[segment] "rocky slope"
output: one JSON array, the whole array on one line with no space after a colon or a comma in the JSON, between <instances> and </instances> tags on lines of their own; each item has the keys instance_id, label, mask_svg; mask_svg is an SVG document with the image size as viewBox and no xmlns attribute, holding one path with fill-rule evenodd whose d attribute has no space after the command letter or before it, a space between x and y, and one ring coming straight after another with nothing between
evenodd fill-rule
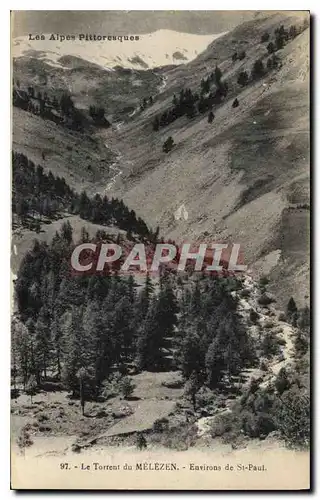
<instances>
[{"instance_id":1,"label":"rocky slope","mask_svg":"<svg viewBox=\"0 0 320 500\"><path fill-rule=\"evenodd\" d=\"M166 71L166 86L153 105L115 133L107 133L107 144L116 147L122 154L119 166L122 172L112 190L121 196L153 226L158 225L165 236L179 240L230 240L242 244L247 263L259 272L271 273L279 297L300 293L298 298L302 303L308 292L309 147L309 30L307 29L276 53L280 59L279 69L265 73L264 77L243 88L236 83L239 72L245 70L250 72L255 61L260 57L266 65L267 56L266 45L261 43L261 35L266 32L271 33L283 23L286 27L303 22L304 14L279 13L245 23L212 43L201 55L189 64ZM207 114L197 116L191 120L184 116L156 132L152 131L152 120L171 105L173 94L185 87L199 90L201 78L208 76L217 63L229 85L229 92L225 101L214 110L215 116L212 124L208 125ZM189 216L187 221L176 221L173 214L183 203L187 209ZM172 136L176 145L169 154L162 153L162 145L168 136ZM242 61L232 62L232 54L241 48L245 50L246 56ZM240 102L239 108L231 108L235 96Z\"/></svg>"}]
</instances>

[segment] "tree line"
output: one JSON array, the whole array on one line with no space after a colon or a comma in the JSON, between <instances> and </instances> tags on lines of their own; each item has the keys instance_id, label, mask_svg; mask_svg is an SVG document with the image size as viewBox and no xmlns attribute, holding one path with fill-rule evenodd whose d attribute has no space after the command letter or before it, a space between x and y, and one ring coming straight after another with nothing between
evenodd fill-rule
<instances>
[{"instance_id":1,"label":"tree line","mask_svg":"<svg viewBox=\"0 0 320 500\"><path fill-rule=\"evenodd\" d=\"M212 123L214 116L212 109L214 105L220 104L226 97L228 93L228 82L222 79L222 72L218 65L209 76L201 79L199 92L194 92L190 88L182 89L179 95L174 94L172 101L172 106L164 111L161 115L155 117L152 123L153 130L157 131L161 128L166 126L183 116L186 116L191 119L198 113L200 114L208 112L208 123ZM248 85L250 81L254 81L264 76L270 70L278 69L280 65L280 59L277 55L276 52L284 47L286 43L298 36L303 30L307 28L307 23L300 27L292 26L287 30L282 25L274 31L275 38L274 42L270 41L270 33L264 33L261 38L261 43L269 42L267 46L267 51L270 56L265 64L261 58L254 61L251 71L243 70L238 74L237 83L242 87ZM246 51L233 52L232 61L243 60L246 56Z\"/></svg>"},{"instance_id":2,"label":"tree line","mask_svg":"<svg viewBox=\"0 0 320 500\"><path fill-rule=\"evenodd\" d=\"M79 110L75 105L71 95L67 92L63 92L58 100L56 94L50 97L46 91L40 91L36 92L34 86L28 86L26 90L23 90L19 80L15 80L13 88L13 105L19 108L32 113L41 117L75 130L82 131L89 125L88 117L91 118L91 123L97 126L108 128L111 124L105 117L105 107L90 105L88 110L88 116L83 111Z\"/></svg>"},{"instance_id":3,"label":"tree line","mask_svg":"<svg viewBox=\"0 0 320 500\"><path fill-rule=\"evenodd\" d=\"M159 116L155 117L152 125L154 130L156 131L160 128L168 125L180 117L185 116L192 118L198 113L203 113L211 109L214 104L219 104L226 97L228 90L227 82L222 81L222 73L219 67L217 65L215 69L206 79L202 79L200 85L200 91L194 93L190 88L182 89L179 95L174 94L172 101L172 107L166 110Z\"/></svg>"}]
</instances>

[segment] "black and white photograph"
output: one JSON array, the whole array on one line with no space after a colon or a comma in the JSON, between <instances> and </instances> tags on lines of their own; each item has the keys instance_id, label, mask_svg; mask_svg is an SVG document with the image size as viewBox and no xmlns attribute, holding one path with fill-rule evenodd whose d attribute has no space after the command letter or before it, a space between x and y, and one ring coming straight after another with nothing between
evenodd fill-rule
<instances>
[{"instance_id":1,"label":"black and white photograph","mask_svg":"<svg viewBox=\"0 0 320 500\"><path fill-rule=\"evenodd\" d=\"M11 488L15 490L306 490L310 489L310 189L310 11L227 10L11 11L11 415Z\"/></svg>"}]
</instances>

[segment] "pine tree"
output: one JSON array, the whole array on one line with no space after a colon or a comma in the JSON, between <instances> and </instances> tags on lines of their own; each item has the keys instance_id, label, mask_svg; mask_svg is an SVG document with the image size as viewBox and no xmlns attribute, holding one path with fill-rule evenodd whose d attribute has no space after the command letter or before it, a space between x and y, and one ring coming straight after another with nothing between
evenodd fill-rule
<instances>
[{"instance_id":1,"label":"pine tree","mask_svg":"<svg viewBox=\"0 0 320 500\"><path fill-rule=\"evenodd\" d=\"M80 369L87 369L91 367L92 357L92 349L83 327L83 315L80 308L73 307L73 309L68 314L68 319L65 324L64 333L66 352L62 374L63 380L67 388L71 391L73 396L78 395L79 393L79 377L78 373Z\"/></svg>"},{"instance_id":2,"label":"pine tree","mask_svg":"<svg viewBox=\"0 0 320 500\"><path fill-rule=\"evenodd\" d=\"M222 75L222 73L219 67L217 66L216 65L214 72L215 79L215 83L219 86L221 81Z\"/></svg>"},{"instance_id":3,"label":"pine tree","mask_svg":"<svg viewBox=\"0 0 320 500\"><path fill-rule=\"evenodd\" d=\"M269 54L273 54L275 51L275 46L273 42L269 42L268 46L267 44L267 49Z\"/></svg>"},{"instance_id":4,"label":"pine tree","mask_svg":"<svg viewBox=\"0 0 320 500\"><path fill-rule=\"evenodd\" d=\"M69 246L72 242L72 239L73 229L68 219L67 221L62 224L60 232L62 238Z\"/></svg>"},{"instance_id":5,"label":"pine tree","mask_svg":"<svg viewBox=\"0 0 320 500\"><path fill-rule=\"evenodd\" d=\"M249 77L247 72L246 71L242 71L239 75L237 81L238 84L243 87L243 86L247 85L248 81L249 81Z\"/></svg>"},{"instance_id":6,"label":"pine tree","mask_svg":"<svg viewBox=\"0 0 320 500\"><path fill-rule=\"evenodd\" d=\"M288 314L289 318L293 318L292 317L297 311L298 310L295 302L293 298L294 297L291 297L287 305L287 316Z\"/></svg>"},{"instance_id":7,"label":"pine tree","mask_svg":"<svg viewBox=\"0 0 320 500\"><path fill-rule=\"evenodd\" d=\"M237 98L233 101L232 106L234 108L235 108L239 106L239 102Z\"/></svg>"},{"instance_id":8,"label":"pine tree","mask_svg":"<svg viewBox=\"0 0 320 500\"><path fill-rule=\"evenodd\" d=\"M309 334L310 324L310 310L308 306L306 306L301 310L300 310L298 319L297 324L298 328L304 332L308 332Z\"/></svg>"},{"instance_id":9,"label":"pine tree","mask_svg":"<svg viewBox=\"0 0 320 500\"><path fill-rule=\"evenodd\" d=\"M151 279L149 274L147 273L144 287L142 291L141 291L137 301L137 317L140 324L146 316L153 296L154 291L154 287Z\"/></svg>"},{"instance_id":10,"label":"pine tree","mask_svg":"<svg viewBox=\"0 0 320 500\"><path fill-rule=\"evenodd\" d=\"M137 342L137 364L139 369L142 370L148 369L153 370L157 369L162 360L160 352L160 337L162 341L162 333L161 328L158 323L157 312L158 314L158 303L156 299L153 300L149 307L148 312L143 322L139 331L139 336Z\"/></svg>"},{"instance_id":11,"label":"pine tree","mask_svg":"<svg viewBox=\"0 0 320 500\"><path fill-rule=\"evenodd\" d=\"M199 381L197 373L193 371L190 376L185 385L185 394L189 397L190 397L193 407L194 411L196 411L196 395L201 385Z\"/></svg>"},{"instance_id":12,"label":"pine tree","mask_svg":"<svg viewBox=\"0 0 320 500\"><path fill-rule=\"evenodd\" d=\"M181 345L178 352L179 356L178 357L180 366L184 376L188 379L193 372L198 373L201 367L201 340L199 336L194 331L193 324L188 330L185 336L182 341Z\"/></svg>"},{"instance_id":13,"label":"pine tree","mask_svg":"<svg viewBox=\"0 0 320 500\"><path fill-rule=\"evenodd\" d=\"M208 123L212 123L213 119L214 119L214 115L212 111L210 111L208 117Z\"/></svg>"},{"instance_id":14,"label":"pine tree","mask_svg":"<svg viewBox=\"0 0 320 500\"><path fill-rule=\"evenodd\" d=\"M46 307L43 306L39 314L35 327L35 352L36 364L41 375L43 373L45 379L47 375L47 370L51 362L52 358L51 324L49 313Z\"/></svg>"},{"instance_id":15,"label":"pine tree","mask_svg":"<svg viewBox=\"0 0 320 500\"><path fill-rule=\"evenodd\" d=\"M264 74L264 67L263 63L261 59L259 59L255 61L255 62L252 69L252 77L254 80L259 78L263 76Z\"/></svg>"},{"instance_id":16,"label":"pine tree","mask_svg":"<svg viewBox=\"0 0 320 500\"><path fill-rule=\"evenodd\" d=\"M207 376L207 382L210 387L215 387L222 377L223 375L222 371L224 367L223 358L222 346L220 344L220 338L215 338L210 345L206 355L205 361Z\"/></svg>"},{"instance_id":17,"label":"pine tree","mask_svg":"<svg viewBox=\"0 0 320 500\"><path fill-rule=\"evenodd\" d=\"M114 361L119 364L123 361L130 361L133 350L133 338L134 334L132 326L133 324L133 308L127 296L125 296L120 299L115 308L113 333L115 346L114 357Z\"/></svg>"},{"instance_id":18,"label":"pine tree","mask_svg":"<svg viewBox=\"0 0 320 500\"><path fill-rule=\"evenodd\" d=\"M155 118L152 125L153 126L153 130L156 131L158 131L160 127L160 121L158 117L155 117Z\"/></svg>"}]
</instances>

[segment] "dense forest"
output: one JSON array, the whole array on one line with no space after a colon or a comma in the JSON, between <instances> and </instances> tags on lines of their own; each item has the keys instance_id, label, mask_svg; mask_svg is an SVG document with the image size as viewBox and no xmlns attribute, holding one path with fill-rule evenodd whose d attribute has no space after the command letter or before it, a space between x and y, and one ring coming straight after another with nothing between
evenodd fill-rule
<instances>
[{"instance_id":1,"label":"dense forest","mask_svg":"<svg viewBox=\"0 0 320 500\"><path fill-rule=\"evenodd\" d=\"M112 380L118 376L126 396L130 395L134 387L129 376L144 370L153 371L180 370L185 380L185 391L196 410L201 391L205 388L215 394L238 390L243 371L259 366L261 359L268 359L281 353L282 343L275 333L265 328L258 337L253 337L239 311L239 296L246 294L242 278L168 273L163 269L159 281L152 280L147 274L143 283L138 285L132 275L126 276L105 272L89 276L74 276L68 261L75 244L70 224L65 223L49 245L35 241L33 248L22 260L15 286L18 311L13 319L12 334L12 376L14 389L19 381L30 394L37 392L51 379L58 387L67 389L74 398L80 398L84 407L85 401L110 397ZM281 369L275 383L261 389L258 380L254 380L238 402L236 422L227 424L252 437L264 436L277 428L288 441L304 446L309 440L308 419L308 392L302 381L308 365L307 358L309 346L309 311L306 307L300 311L291 298L285 318L297 327L295 343L296 368L292 370ZM250 313L250 324L259 324L259 314L253 308ZM265 285L261 283L261 303L266 302ZM105 241L107 236L98 232L94 241ZM83 230L82 242L87 236Z\"/></svg>"},{"instance_id":2,"label":"dense forest","mask_svg":"<svg viewBox=\"0 0 320 500\"><path fill-rule=\"evenodd\" d=\"M107 196L101 197L98 193L91 199L84 190L80 195L67 185L65 179L53 175L51 171L46 175L42 166L36 165L24 155L20 153L12 152L12 213L18 215L22 224L27 227L40 231L41 222L42 218L57 218L65 212L73 214L78 214L81 218L98 224L107 225L115 224L119 228L127 231L129 235L136 234L143 238L149 239L153 237L152 233L141 218L137 217L134 211L125 206L122 200L114 198L108 199Z\"/></svg>"}]
</instances>

